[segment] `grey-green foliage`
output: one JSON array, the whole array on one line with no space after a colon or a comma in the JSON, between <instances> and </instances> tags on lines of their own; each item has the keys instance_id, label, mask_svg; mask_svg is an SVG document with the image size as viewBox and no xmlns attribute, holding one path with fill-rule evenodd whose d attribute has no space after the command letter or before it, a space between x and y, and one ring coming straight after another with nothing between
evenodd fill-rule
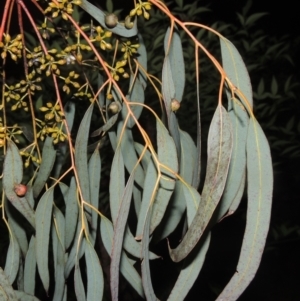
<instances>
[{"instance_id":1,"label":"grey-green foliage","mask_svg":"<svg viewBox=\"0 0 300 301\"><path fill-rule=\"evenodd\" d=\"M175 248L169 247L169 255L174 262L183 262L168 300L184 300L201 271L210 242L211 227L228 213L232 214L241 200L247 178L248 207L246 227L236 271L217 300L236 300L252 280L259 266L269 228L273 183L272 164L268 142L252 111L252 90L247 69L237 48L225 37L191 26L191 30L185 27L172 15L175 25L161 12L165 9L153 0L159 8L153 9L150 21L137 22L138 9L133 13L132 28L128 29L126 23L120 22L111 30L120 43L131 38L139 43L137 54L131 53L122 64L130 63L128 81L119 81L119 77L106 67L110 65L98 52L97 68L92 69L94 74L84 73L87 83L96 95L88 105L72 104L72 109L66 112L66 121L61 127L68 139L57 146L58 152L52 147L52 138L47 138L43 144L42 161L29 183L32 188L32 192L20 196L16 189L23 179L23 162L15 143L9 139L4 161L3 182L4 193L2 209L8 218L9 242L4 272L0 270L0 293L9 295L9 299L36 300L28 295L43 295L35 280L37 275L44 291L57 301L71 299L72 294L64 283L72 283L77 300L105 300L105 281L109 281L111 300L118 301L120 293L120 272L139 296L151 300L158 300L156 289L152 284L150 260L159 260L160 254L151 253L152 246L171 234L179 226L183 234L181 242L172 240L171 244L180 244ZM106 30L104 11L84 0L80 6ZM183 17L207 11L195 4L187 5L177 0ZM13 208L24 215L24 229L15 225ZM207 141L207 165L202 164L203 141ZM99 193L105 180L109 182L104 193L109 202L104 202ZM209 59L201 52L200 61L194 51L195 47L199 50L206 46ZM105 136L110 144L103 146L92 137ZM246 27L262 14L246 20L239 17ZM150 116L151 130L144 125L143 116ZM203 115L208 133L201 131L200 125ZM184 122L184 131L179 116L183 114L188 121ZM199 185L201 172L205 175L201 190ZM19 289L12 287L18 275ZM222 25L219 30L225 32L230 28ZM63 167L61 158L66 158L67 167ZM108 11L113 9L112 3L107 1ZM219 72L211 74L212 64ZM105 254L110 257L109 269L106 261ZM190 135L197 133L196 144ZM113 99L116 110L110 110ZM215 54L213 49L217 44L219 50ZM76 125L75 113L80 117ZM274 83L273 91L276 95L277 88ZM93 155L88 150L92 144ZM110 280L105 276L110 272ZM50 177L55 171L55 178Z\"/></svg>"}]
</instances>

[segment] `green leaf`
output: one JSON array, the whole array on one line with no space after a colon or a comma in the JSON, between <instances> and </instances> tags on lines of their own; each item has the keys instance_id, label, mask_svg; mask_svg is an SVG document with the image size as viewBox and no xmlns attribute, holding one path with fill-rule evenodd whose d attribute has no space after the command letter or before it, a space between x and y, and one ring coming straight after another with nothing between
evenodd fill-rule
<instances>
[{"instance_id":1,"label":"green leaf","mask_svg":"<svg viewBox=\"0 0 300 301\"><path fill-rule=\"evenodd\" d=\"M230 80L243 94L246 98L252 109L253 103L252 88L249 75L246 67L238 51L234 45L228 40L223 37L220 39L223 67L227 75ZM244 103L243 99L240 100Z\"/></svg>"},{"instance_id":2,"label":"green leaf","mask_svg":"<svg viewBox=\"0 0 300 301\"><path fill-rule=\"evenodd\" d=\"M154 164L153 160L150 160L147 167L144 186L141 206L138 218L138 220L136 232L136 236L138 239L142 239L142 234L144 225L146 218L147 213L150 206L151 202L153 202L156 196L156 192L158 185L158 175L155 164Z\"/></svg>"},{"instance_id":3,"label":"green leaf","mask_svg":"<svg viewBox=\"0 0 300 301\"><path fill-rule=\"evenodd\" d=\"M8 211L8 206L5 206L5 210L8 216L8 222L9 226L13 232L15 237L22 252L23 257L25 257L28 249L28 243L26 233L24 229L20 225L11 214L9 210Z\"/></svg>"},{"instance_id":4,"label":"green leaf","mask_svg":"<svg viewBox=\"0 0 300 301\"><path fill-rule=\"evenodd\" d=\"M6 301L18 301L18 299L15 292L12 287L9 281L7 276L4 272L2 268L0 266L0 296L1 300Z\"/></svg>"},{"instance_id":5,"label":"green leaf","mask_svg":"<svg viewBox=\"0 0 300 301\"><path fill-rule=\"evenodd\" d=\"M53 167L55 160L56 156L56 152L53 146L53 138L49 137L47 137L44 143L42 154L42 161L37 175L33 186L33 195L35 199L39 194L43 188L45 184L48 179Z\"/></svg>"},{"instance_id":6,"label":"green leaf","mask_svg":"<svg viewBox=\"0 0 300 301\"><path fill-rule=\"evenodd\" d=\"M128 257L124 251L123 251L121 255L120 268L121 273L137 292L141 297L144 297L144 295L142 287L141 277L140 276L131 263ZM106 217L102 216L101 217L100 229L101 233L101 238L105 248L109 255L111 254L113 235L114 233L112 224Z\"/></svg>"},{"instance_id":7,"label":"green leaf","mask_svg":"<svg viewBox=\"0 0 300 301\"><path fill-rule=\"evenodd\" d=\"M8 278L9 283L11 284L15 281L19 268L20 252L20 248L16 239L13 233L13 232L10 231L10 241L7 253L7 255L5 263L5 267L4 271Z\"/></svg>"},{"instance_id":8,"label":"green leaf","mask_svg":"<svg viewBox=\"0 0 300 301\"><path fill-rule=\"evenodd\" d=\"M172 195L175 187L175 182L174 173L178 173L178 161L177 154L174 141L166 129L161 122L157 122L157 139L158 159L161 165L161 171L160 186L157 192L155 201L153 205L151 221L150 226L150 235L161 221L163 217ZM168 167L172 172L171 172L164 167Z\"/></svg>"},{"instance_id":9,"label":"green leaf","mask_svg":"<svg viewBox=\"0 0 300 301\"><path fill-rule=\"evenodd\" d=\"M173 261L177 262L180 261L187 256L197 243L201 237L219 201L224 189L232 150L232 137L230 120L227 112L223 107L219 105L213 117L208 136L208 149L207 168L205 180L200 203L196 215L183 239L177 248L173 250L169 249L170 255Z\"/></svg>"},{"instance_id":10,"label":"green leaf","mask_svg":"<svg viewBox=\"0 0 300 301\"><path fill-rule=\"evenodd\" d=\"M142 254L143 258L141 266L142 274L142 281L145 294L147 300L159 300L155 295L152 284L150 268L149 263L149 235L150 225L152 206L150 205L148 212L147 210L142 236L143 237L142 242Z\"/></svg>"},{"instance_id":11,"label":"green leaf","mask_svg":"<svg viewBox=\"0 0 300 301\"><path fill-rule=\"evenodd\" d=\"M175 284L173 289L167 301L173 301L184 300L196 280L197 279L203 265L205 258L210 242L210 231L203 241L203 244L201 244L195 248L192 253L192 258L186 259L185 260Z\"/></svg>"},{"instance_id":12,"label":"green leaf","mask_svg":"<svg viewBox=\"0 0 300 301\"><path fill-rule=\"evenodd\" d=\"M135 182L141 187L143 187L144 181L144 172L142 168L139 163L136 167L136 163L138 162L138 158L134 147L134 142L133 135L131 129L125 128L123 132L122 130L123 126L123 122L119 122L118 127L118 132L117 136L121 141L121 148L125 166L128 172L131 173L135 168Z\"/></svg>"},{"instance_id":13,"label":"green leaf","mask_svg":"<svg viewBox=\"0 0 300 301\"><path fill-rule=\"evenodd\" d=\"M224 191L222 199L218 211L218 215L217 219L222 218L229 208L232 203L235 202L235 207L238 205L242 197L245 184L246 162L246 155L245 151L249 120L249 117L243 106L241 104L237 99L230 99L232 110L229 111L229 115L233 128L233 144L232 155L229 168L227 180ZM233 212L231 207L230 214L234 213Z\"/></svg>"},{"instance_id":14,"label":"green leaf","mask_svg":"<svg viewBox=\"0 0 300 301\"><path fill-rule=\"evenodd\" d=\"M91 205L98 209L99 205L99 191L100 187L101 167L101 160L99 150L100 149L96 148L90 159L88 168L89 168L90 189ZM92 236L94 232L96 234L97 229L98 217L98 213L94 210L92 210L92 217L91 222L92 232Z\"/></svg>"},{"instance_id":15,"label":"green leaf","mask_svg":"<svg viewBox=\"0 0 300 301\"><path fill-rule=\"evenodd\" d=\"M71 178L70 186L66 194L65 199L65 206L66 204L65 213L65 246L66 250L70 246L75 234L77 221L78 219L78 212L79 210L77 200L77 191L76 182L74 177Z\"/></svg>"},{"instance_id":16,"label":"green leaf","mask_svg":"<svg viewBox=\"0 0 300 301\"><path fill-rule=\"evenodd\" d=\"M28 251L26 255L24 267L24 292L25 292L29 294L34 295L35 289L35 285L36 265L35 244L35 236L32 236L30 240Z\"/></svg>"},{"instance_id":17,"label":"green leaf","mask_svg":"<svg viewBox=\"0 0 300 301\"><path fill-rule=\"evenodd\" d=\"M10 140L7 141L7 154L6 152L3 168L3 187L6 195L8 199L12 204L29 222L35 228L35 221L34 212L28 203L25 197L18 197L14 190L15 184L20 184L23 176L23 166L22 159L19 153L19 151L15 144Z\"/></svg>"},{"instance_id":18,"label":"green leaf","mask_svg":"<svg viewBox=\"0 0 300 301\"><path fill-rule=\"evenodd\" d=\"M35 246L37 266L38 268L39 274L45 290L48 292L50 281L48 263L49 236L50 232L52 211L53 203L53 194L54 190L52 186L51 188L46 191L41 198L37 206L36 211L36 242Z\"/></svg>"},{"instance_id":19,"label":"green leaf","mask_svg":"<svg viewBox=\"0 0 300 301\"><path fill-rule=\"evenodd\" d=\"M257 21L259 19L264 16L268 14L269 13L255 13L251 15L247 18L247 19L245 23L245 26L254 25Z\"/></svg>"},{"instance_id":20,"label":"green leaf","mask_svg":"<svg viewBox=\"0 0 300 301\"><path fill-rule=\"evenodd\" d=\"M75 145L75 165L78 175L78 179L83 199L90 204L90 194L89 179L87 151L87 144L89 135L88 135L90 127L91 119L93 111L93 104L91 104L85 113L78 130ZM85 209L90 213L91 213L90 207Z\"/></svg>"},{"instance_id":21,"label":"green leaf","mask_svg":"<svg viewBox=\"0 0 300 301\"><path fill-rule=\"evenodd\" d=\"M99 259L93 247L90 243L86 242L85 249L85 258L87 270L87 300L91 301L95 301L102 300L104 287L104 281L102 269L100 264Z\"/></svg>"},{"instance_id":22,"label":"green leaf","mask_svg":"<svg viewBox=\"0 0 300 301\"><path fill-rule=\"evenodd\" d=\"M114 33L123 37L132 37L136 35L137 35L137 23L135 19L134 24L134 25L132 29L127 29L123 24L119 23L118 23L116 27L112 28L108 28L105 24L105 13L98 8L87 1L86 0L82 0L82 4L80 5L83 9L100 23L101 27Z\"/></svg>"},{"instance_id":23,"label":"green leaf","mask_svg":"<svg viewBox=\"0 0 300 301\"><path fill-rule=\"evenodd\" d=\"M248 191L248 200L247 219L245 232L239 260L236 270L236 272L220 295L217 300L236 300L242 293L254 277L260 263L269 227L273 186L273 175L271 158L269 144L258 122L253 118L250 119L247 141L247 169Z\"/></svg>"},{"instance_id":24,"label":"green leaf","mask_svg":"<svg viewBox=\"0 0 300 301\"><path fill-rule=\"evenodd\" d=\"M147 84L147 76L145 72L147 72L147 50L146 48L141 34L139 32L138 36L139 44L140 45L138 49L137 50L138 55L137 60L139 64L143 67L143 69L139 68L139 75L138 77L140 82L141 82L143 89L145 89Z\"/></svg>"},{"instance_id":25,"label":"green leaf","mask_svg":"<svg viewBox=\"0 0 300 301\"><path fill-rule=\"evenodd\" d=\"M185 84L185 67L183 53L181 38L175 28L172 33L170 44L168 45L171 32L170 26L166 33L164 41L164 49L167 57L169 57L170 63L171 74L174 85L175 93L174 98L180 102L181 102L183 95Z\"/></svg>"},{"instance_id":26,"label":"green leaf","mask_svg":"<svg viewBox=\"0 0 300 301\"><path fill-rule=\"evenodd\" d=\"M112 300L117 301L118 300L119 280L119 268L121 256L123 241L124 233L129 212L131 202L133 186L135 173L133 172L130 176L126 185L121 201L119 208L118 215L116 221L114 225L114 234L112 248L111 256L110 275L110 280Z\"/></svg>"},{"instance_id":27,"label":"green leaf","mask_svg":"<svg viewBox=\"0 0 300 301\"><path fill-rule=\"evenodd\" d=\"M60 210L56 207L54 207L53 217L55 222L52 225L53 255L55 271L55 288L53 298L53 300L61 300L63 296L64 292L65 284L64 270L65 266L65 220L63 215Z\"/></svg>"},{"instance_id":28,"label":"green leaf","mask_svg":"<svg viewBox=\"0 0 300 301\"><path fill-rule=\"evenodd\" d=\"M115 224L117 217L120 204L125 187L125 178L124 163L121 149L120 147L116 149L113 159L111 168L109 189L110 195L110 208L113 224Z\"/></svg>"},{"instance_id":29,"label":"green leaf","mask_svg":"<svg viewBox=\"0 0 300 301\"><path fill-rule=\"evenodd\" d=\"M82 279L80 268L78 261L77 261L75 265L74 276L74 280L75 292L77 300L78 301L86 301L85 291L84 286Z\"/></svg>"},{"instance_id":30,"label":"green leaf","mask_svg":"<svg viewBox=\"0 0 300 301\"><path fill-rule=\"evenodd\" d=\"M82 240L82 236L81 238L80 235L82 228L82 224L81 219L78 219L78 221L74 241L68 257L67 261L65 265L65 279L67 279L76 262L77 257L79 261L84 254L85 246L85 240Z\"/></svg>"}]
</instances>

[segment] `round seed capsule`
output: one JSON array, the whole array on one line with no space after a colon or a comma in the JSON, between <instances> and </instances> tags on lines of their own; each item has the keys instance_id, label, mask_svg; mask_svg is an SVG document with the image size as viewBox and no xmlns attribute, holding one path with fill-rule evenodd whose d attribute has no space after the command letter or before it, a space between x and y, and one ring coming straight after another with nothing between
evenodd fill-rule
<instances>
[{"instance_id":1,"label":"round seed capsule","mask_svg":"<svg viewBox=\"0 0 300 301\"><path fill-rule=\"evenodd\" d=\"M27 186L22 184L15 184L14 186L14 190L17 195L17 196L22 197L26 194L27 190Z\"/></svg>"},{"instance_id":2,"label":"round seed capsule","mask_svg":"<svg viewBox=\"0 0 300 301\"><path fill-rule=\"evenodd\" d=\"M118 23L118 19L116 15L114 14L109 14L105 16L105 24L108 28L112 28L116 27Z\"/></svg>"}]
</instances>

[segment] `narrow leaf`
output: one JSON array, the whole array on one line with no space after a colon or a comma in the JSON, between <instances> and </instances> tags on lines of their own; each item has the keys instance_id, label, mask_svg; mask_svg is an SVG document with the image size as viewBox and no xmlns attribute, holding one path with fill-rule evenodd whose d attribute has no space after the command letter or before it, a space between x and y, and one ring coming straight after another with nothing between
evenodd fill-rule
<instances>
[{"instance_id":1,"label":"narrow leaf","mask_svg":"<svg viewBox=\"0 0 300 301\"><path fill-rule=\"evenodd\" d=\"M53 167L55 160L56 156L56 152L53 146L53 138L49 137L47 137L44 143L42 153L42 161L39 168L39 171L36 178L32 190L33 188L33 195L35 199L39 194L43 188L45 184L48 179Z\"/></svg>"},{"instance_id":2,"label":"narrow leaf","mask_svg":"<svg viewBox=\"0 0 300 301\"><path fill-rule=\"evenodd\" d=\"M121 141L121 148L124 161L124 164L127 170L130 174L135 168L135 182L141 187L143 187L144 181L144 172L140 164L136 165L138 159L134 146L134 142L133 135L131 129L125 128L123 132L122 131L123 126L123 122L118 123L118 132L117 136Z\"/></svg>"},{"instance_id":3,"label":"narrow leaf","mask_svg":"<svg viewBox=\"0 0 300 301\"><path fill-rule=\"evenodd\" d=\"M229 168L228 176L223 195L218 212L217 220L223 217L223 216L228 210L234 200L237 205L241 199L243 191L245 181L246 163L246 154L245 150L249 119L248 115L246 111L242 105L236 99L232 99L231 102L232 109L229 114L233 128L233 144L232 155Z\"/></svg>"},{"instance_id":4,"label":"narrow leaf","mask_svg":"<svg viewBox=\"0 0 300 301\"><path fill-rule=\"evenodd\" d=\"M205 238L202 245L201 244L195 248L192 253L192 259L185 259L183 266L177 279L173 289L167 301L173 301L184 300L186 296L192 287L198 276L200 272L204 262L205 258L210 242L210 231Z\"/></svg>"},{"instance_id":5,"label":"narrow leaf","mask_svg":"<svg viewBox=\"0 0 300 301\"><path fill-rule=\"evenodd\" d=\"M182 43L179 35L177 31L173 29L170 44L168 44L169 42L171 31L170 26L166 33L164 41L164 47L166 54L170 60L170 65L175 91L175 98L180 102L181 102L183 95L185 83L185 67L183 54Z\"/></svg>"},{"instance_id":6,"label":"narrow leaf","mask_svg":"<svg viewBox=\"0 0 300 301\"><path fill-rule=\"evenodd\" d=\"M265 244L270 222L271 205L273 186L273 177L272 164L269 145L267 140L258 122L253 118L250 119L247 141L247 169L248 191L248 203L246 227L243 241L239 261L237 267L236 272L220 295L217 300L236 300L242 293L251 281L255 275L259 265Z\"/></svg>"},{"instance_id":7,"label":"narrow leaf","mask_svg":"<svg viewBox=\"0 0 300 301\"><path fill-rule=\"evenodd\" d=\"M65 213L65 248L68 249L74 237L76 229L76 226L78 218L78 213L77 192L76 182L74 177L71 178L70 186L67 193L66 192L65 201L65 206L66 204Z\"/></svg>"},{"instance_id":8,"label":"narrow leaf","mask_svg":"<svg viewBox=\"0 0 300 301\"><path fill-rule=\"evenodd\" d=\"M29 245L28 251L26 255L24 267L24 292L33 295L35 294L35 284L36 266L35 245L35 237L33 236L32 235Z\"/></svg>"},{"instance_id":9,"label":"narrow leaf","mask_svg":"<svg viewBox=\"0 0 300 301\"><path fill-rule=\"evenodd\" d=\"M151 275L149 263L149 235L150 225L152 206L150 206L148 212L147 211L145 222L142 237L143 235L142 244L142 253L143 259L141 267L142 273L142 281L145 294L147 300L155 301L158 300L153 289L151 277Z\"/></svg>"},{"instance_id":10,"label":"narrow leaf","mask_svg":"<svg viewBox=\"0 0 300 301\"><path fill-rule=\"evenodd\" d=\"M188 230L183 239L177 248L173 250L169 249L170 255L173 261L177 262L180 261L187 256L197 243L201 237L219 201L224 189L232 150L232 137L230 120L227 111L221 106L218 107L213 117L208 136L208 148L207 169L206 176L202 193L202 198L196 214Z\"/></svg>"},{"instance_id":11,"label":"narrow leaf","mask_svg":"<svg viewBox=\"0 0 300 301\"><path fill-rule=\"evenodd\" d=\"M118 215L116 221L114 229L114 233L112 249L111 255L110 278L110 283L112 299L114 301L118 301L119 279L119 269L124 233L129 212L131 201L133 186L135 173L133 172L130 176L126 185L119 209Z\"/></svg>"},{"instance_id":12,"label":"narrow leaf","mask_svg":"<svg viewBox=\"0 0 300 301\"><path fill-rule=\"evenodd\" d=\"M123 275L126 279L128 281L141 297L144 297L144 295L142 287L141 277L131 263L128 257L124 251L123 251L121 255L120 270ZM100 230L101 232L101 238L105 248L109 255L111 254L112 245L113 237L114 233L112 224L108 219L103 216L101 216Z\"/></svg>"},{"instance_id":13,"label":"narrow leaf","mask_svg":"<svg viewBox=\"0 0 300 301\"><path fill-rule=\"evenodd\" d=\"M45 290L48 292L50 281L48 263L49 236L50 232L52 211L53 203L53 194L54 190L53 187L45 192L41 198L37 206L36 211L36 245L35 243L36 257L37 265L39 273L41 279Z\"/></svg>"},{"instance_id":14,"label":"narrow leaf","mask_svg":"<svg viewBox=\"0 0 300 301\"><path fill-rule=\"evenodd\" d=\"M101 165L101 160L99 150L100 149L96 148L90 159L88 168L89 168L90 190L91 205L98 209L99 205L99 191L100 187ZM96 233L98 220L98 213L94 210L92 210L92 218L91 222L92 232Z\"/></svg>"},{"instance_id":15,"label":"narrow leaf","mask_svg":"<svg viewBox=\"0 0 300 301\"><path fill-rule=\"evenodd\" d=\"M10 241L7 253L6 261L5 262L5 267L4 271L8 278L9 283L11 284L15 281L19 268L20 252L20 248L16 239L12 231L10 231Z\"/></svg>"},{"instance_id":16,"label":"narrow leaf","mask_svg":"<svg viewBox=\"0 0 300 301\"><path fill-rule=\"evenodd\" d=\"M220 37L221 53L222 57L223 67L228 77L233 84L243 93L251 107L253 106L252 88L249 75L246 67L243 61L241 56L236 48L230 41L223 37L221 39Z\"/></svg>"},{"instance_id":17,"label":"narrow leaf","mask_svg":"<svg viewBox=\"0 0 300 301\"><path fill-rule=\"evenodd\" d=\"M90 243L86 242L85 251L85 258L87 269L87 300L91 301L95 301L102 300L104 287L104 281L102 269L100 264L99 259L93 247Z\"/></svg>"},{"instance_id":18,"label":"narrow leaf","mask_svg":"<svg viewBox=\"0 0 300 301\"><path fill-rule=\"evenodd\" d=\"M90 125L93 109L93 104L91 104L87 110L83 118L79 127L76 139L75 146L75 164L78 176L79 183L83 198L85 201L90 203L90 195L89 180L87 152L87 145L89 134L88 136ZM89 212L91 212L90 208L85 209Z\"/></svg>"}]
</instances>

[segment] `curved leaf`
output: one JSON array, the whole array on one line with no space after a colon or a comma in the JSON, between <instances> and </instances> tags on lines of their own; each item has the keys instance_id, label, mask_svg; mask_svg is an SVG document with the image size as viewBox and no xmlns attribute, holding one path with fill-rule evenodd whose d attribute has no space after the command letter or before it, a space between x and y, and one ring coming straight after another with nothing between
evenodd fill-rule
<instances>
[{"instance_id":1,"label":"curved leaf","mask_svg":"<svg viewBox=\"0 0 300 301\"><path fill-rule=\"evenodd\" d=\"M244 94L252 109L253 103L252 88L249 75L247 69L243 60L241 56L236 48L230 41L223 37L221 39L220 37L221 52L223 67L230 81ZM244 101L241 99L242 103Z\"/></svg>"},{"instance_id":2,"label":"curved leaf","mask_svg":"<svg viewBox=\"0 0 300 301\"><path fill-rule=\"evenodd\" d=\"M233 201L238 205L241 198L243 194L244 185L245 181L246 163L246 153L245 151L249 119L248 115L243 106L235 99L231 99L232 110L228 113L232 123L233 127L233 145L231 161L230 162L227 180L224 190L223 196L218 211L218 215L217 219L222 218L229 208ZM230 213L232 214L232 208Z\"/></svg>"},{"instance_id":3,"label":"curved leaf","mask_svg":"<svg viewBox=\"0 0 300 301\"><path fill-rule=\"evenodd\" d=\"M202 243L193 250L192 259L185 259L183 266L177 279L173 289L167 301L175 301L184 300L186 296L192 287L198 276L203 265L210 241L210 231Z\"/></svg>"},{"instance_id":4,"label":"curved leaf","mask_svg":"<svg viewBox=\"0 0 300 301\"><path fill-rule=\"evenodd\" d=\"M213 117L208 136L208 148L207 171L201 198L201 201L196 214L188 230L183 239L177 248L173 250L169 248L170 255L173 261L177 262L180 261L187 256L197 243L201 237L221 197L226 181L232 148L232 137L230 120L227 111L221 106L218 107Z\"/></svg>"},{"instance_id":5,"label":"curved leaf","mask_svg":"<svg viewBox=\"0 0 300 301\"><path fill-rule=\"evenodd\" d=\"M236 272L220 295L217 300L236 300L242 293L254 277L260 263L269 227L273 186L273 175L272 164L269 145L267 140L258 122L253 118L250 119L247 141L247 169L248 191L248 200L247 219L245 232L239 260Z\"/></svg>"},{"instance_id":6,"label":"curved leaf","mask_svg":"<svg viewBox=\"0 0 300 301\"><path fill-rule=\"evenodd\" d=\"M36 258L39 274L45 290L48 292L50 281L48 263L49 236L51 224L51 220L53 203L53 194L54 190L52 186L51 188L46 191L41 198L37 206L36 211L36 239L35 244Z\"/></svg>"}]
</instances>

